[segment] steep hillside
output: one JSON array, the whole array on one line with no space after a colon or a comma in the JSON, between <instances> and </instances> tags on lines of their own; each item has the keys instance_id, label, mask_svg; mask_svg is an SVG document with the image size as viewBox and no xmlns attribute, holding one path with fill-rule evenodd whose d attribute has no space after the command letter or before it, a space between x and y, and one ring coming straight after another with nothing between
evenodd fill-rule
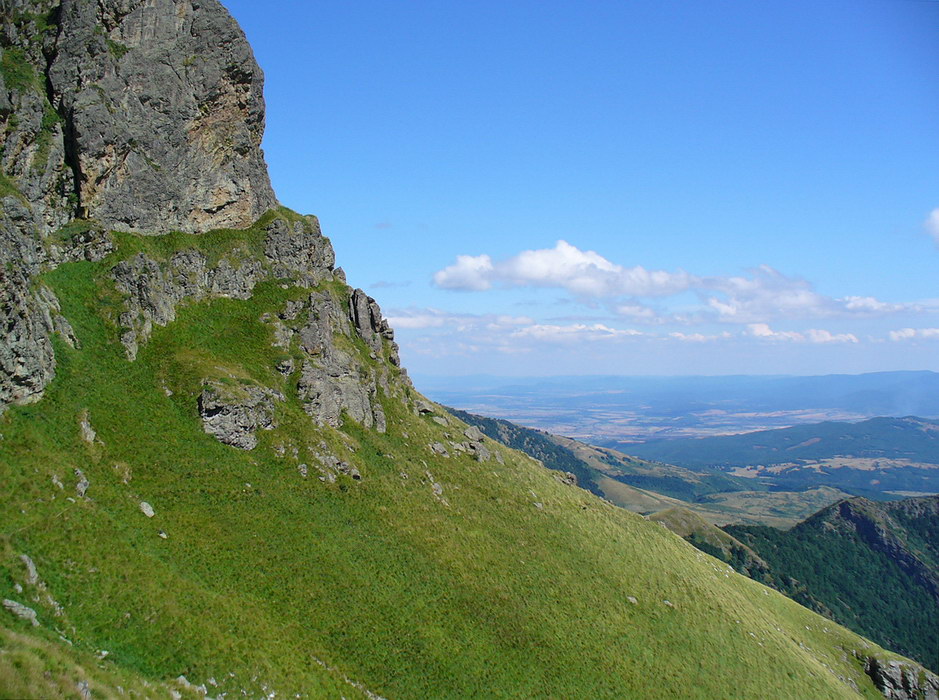
<instances>
[{"instance_id":1,"label":"steep hillside","mask_svg":"<svg viewBox=\"0 0 939 700\"><path fill-rule=\"evenodd\" d=\"M936 695L939 679L707 557L655 523L612 506L467 425L417 394L401 367L392 333L374 299L348 287L316 219L274 206L258 145L263 124L259 70L239 29L215 0L19 0L3 4L3 185L0 374L0 478L0 696L142 696L434 698L438 697L833 698Z\"/></svg>"},{"instance_id":2,"label":"steep hillside","mask_svg":"<svg viewBox=\"0 0 939 700\"><path fill-rule=\"evenodd\" d=\"M846 500L823 510L787 532L752 526L728 526L726 531L756 550L776 574L794 577L803 582L812 596L824 603L836 620L882 643L912 656L934 669L939 668L939 629L935 624L939 616L939 496L882 503L860 498Z\"/></svg>"},{"instance_id":3,"label":"steep hillside","mask_svg":"<svg viewBox=\"0 0 939 700\"><path fill-rule=\"evenodd\" d=\"M613 449L597 447L575 440L518 425L512 422L449 409L456 416L479 429L489 437L539 460L550 469L573 474L579 485L625 509L644 514L677 508L691 510L712 524L742 523L790 527L821 508L848 496L844 492L824 486L799 492L771 491L764 485L751 479L696 471L659 462L651 462L624 454Z\"/></svg>"}]
</instances>

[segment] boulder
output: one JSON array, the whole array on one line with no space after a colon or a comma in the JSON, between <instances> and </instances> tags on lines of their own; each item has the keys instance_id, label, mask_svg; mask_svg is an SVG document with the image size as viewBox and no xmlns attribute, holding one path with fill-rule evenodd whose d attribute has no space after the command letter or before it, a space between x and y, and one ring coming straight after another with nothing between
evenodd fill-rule
<instances>
[{"instance_id":1,"label":"boulder","mask_svg":"<svg viewBox=\"0 0 939 700\"><path fill-rule=\"evenodd\" d=\"M479 442L483 440L484 434L475 426L470 426L464 430L464 435L470 440L475 442Z\"/></svg>"}]
</instances>

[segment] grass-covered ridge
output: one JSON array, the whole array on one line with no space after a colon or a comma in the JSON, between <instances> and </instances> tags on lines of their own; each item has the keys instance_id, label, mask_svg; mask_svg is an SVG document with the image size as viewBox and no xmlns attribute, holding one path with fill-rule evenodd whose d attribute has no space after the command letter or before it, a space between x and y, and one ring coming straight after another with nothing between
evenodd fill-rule
<instances>
[{"instance_id":1,"label":"grass-covered ridge","mask_svg":"<svg viewBox=\"0 0 939 700\"><path fill-rule=\"evenodd\" d=\"M211 257L258 255L261 226L245 231L159 238L119 235L116 252L102 261L66 263L45 276L78 340L76 348L56 342L57 375L40 403L8 409L0 419L0 470L6 487L0 493L0 596L36 609L38 629L0 609L0 648L26 656L19 667L24 676L42 672L41 656L63 655L75 666L97 663L94 681L168 683L180 675L216 694L356 698L368 690L388 698L469 697L764 697L799 698L880 697L852 653L874 652L864 641L704 555L661 527L564 484L527 457L488 442L505 460L480 462L452 448L448 458L435 455L427 445L462 441L463 424L444 415L418 415L400 400L381 394L389 430L383 435L346 421L342 430L315 427L296 398L295 379L275 370L285 351L272 346L272 327L260 319L310 291L276 280L260 282L249 300L214 298L179 306L174 323L155 329L132 363L118 341L122 300L109 275L115 263L142 251L155 259L194 245ZM260 444L250 452L223 445L202 430L196 400L206 375L272 387L287 398L276 404L277 429L259 432ZM326 450L358 468L362 479L340 474L333 484L316 478L315 453ZM365 362L379 363L358 338L342 341ZM18 692L0 665L0 695ZM336 280L322 286L337 298L349 292ZM21 554L34 561L39 579L33 582ZM84 499L75 490L83 478L89 483ZM153 506L152 519L141 510L141 501ZM44 650L30 654L26 638Z\"/></svg>"}]
</instances>

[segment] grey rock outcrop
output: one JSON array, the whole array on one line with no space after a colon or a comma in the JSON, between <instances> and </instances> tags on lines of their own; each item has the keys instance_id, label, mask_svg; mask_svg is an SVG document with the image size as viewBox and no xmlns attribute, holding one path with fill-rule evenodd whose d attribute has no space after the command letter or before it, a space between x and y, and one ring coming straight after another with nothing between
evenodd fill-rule
<instances>
[{"instance_id":1,"label":"grey rock outcrop","mask_svg":"<svg viewBox=\"0 0 939 700\"><path fill-rule=\"evenodd\" d=\"M20 269L0 267L0 325L5 331L0 343L0 409L11 403L30 403L41 398L43 390L54 375L56 365L51 339L54 328L50 322L49 313L41 297L30 291L29 277Z\"/></svg>"},{"instance_id":2,"label":"grey rock outcrop","mask_svg":"<svg viewBox=\"0 0 939 700\"><path fill-rule=\"evenodd\" d=\"M893 660L887 661L871 656L865 660L865 671L885 697L891 700L939 700L939 677L917 665Z\"/></svg>"},{"instance_id":3,"label":"grey rock outcrop","mask_svg":"<svg viewBox=\"0 0 939 700\"><path fill-rule=\"evenodd\" d=\"M205 432L214 435L220 442L249 451L258 445L256 431L263 429L268 430L275 427L274 416L274 401L284 401L283 396L265 387L254 385L230 385L217 382L205 382L198 401L199 411Z\"/></svg>"},{"instance_id":4,"label":"grey rock outcrop","mask_svg":"<svg viewBox=\"0 0 939 700\"><path fill-rule=\"evenodd\" d=\"M483 433L475 426L470 426L464 430L464 436L471 441L476 442L481 442L484 437Z\"/></svg>"},{"instance_id":5,"label":"grey rock outcrop","mask_svg":"<svg viewBox=\"0 0 939 700\"><path fill-rule=\"evenodd\" d=\"M38 585L40 581L37 569L32 559L27 554L21 554L20 559L23 563L27 571L25 581L29 585Z\"/></svg>"},{"instance_id":6,"label":"grey rock outcrop","mask_svg":"<svg viewBox=\"0 0 939 700\"><path fill-rule=\"evenodd\" d=\"M34 626L39 626L36 612L32 608L12 600L4 599L2 603L4 608L17 617L23 620L29 621Z\"/></svg>"},{"instance_id":7,"label":"grey rock outcrop","mask_svg":"<svg viewBox=\"0 0 939 700\"><path fill-rule=\"evenodd\" d=\"M122 261L115 266L112 273L117 289L126 295L125 309L119 320L124 332L121 339L130 360L135 358L141 344L149 338L154 324L164 326L176 319L176 308L183 301L198 301L210 296L249 299L255 286L264 276L261 263L256 260L231 261L224 258L211 267L205 255L193 248L176 252L168 262L162 264L141 253L127 261Z\"/></svg>"},{"instance_id":8,"label":"grey rock outcrop","mask_svg":"<svg viewBox=\"0 0 939 700\"><path fill-rule=\"evenodd\" d=\"M278 278L291 278L300 286L312 288L327 279L331 279L335 261L335 255L329 240L322 236L319 223L315 216L307 216L303 222L298 221L291 224L281 219L276 219L268 226L265 242L265 256L270 261L273 277Z\"/></svg>"},{"instance_id":9,"label":"grey rock outcrop","mask_svg":"<svg viewBox=\"0 0 939 700\"><path fill-rule=\"evenodd\" d=\"M80 430L82 438L85 442L90 444L96 442L97 434L91 424L87 410L82 413L80 420Z\"/></svg>"},{"instance_id":10,"label":"grey rock outcrop","mask_svg":"<svg viewBox=\"0 0 939 700\"><path fill-rule=\"evenodd\" d=\"M41 270L75 259L100 259L112 249L105 228L161 233L173 230L200 232L213 228L247 226L276 204L259 146L264 124L261 74L242 31L217 0L7 0L0 8L0 47L4 68L0 76L0 325L6 330L0 341L0 411L10 404L37 401L56 371L51 334L70 329L52 313L58 310L54 295L36 293L33 278ZM98 218L100 226L63 240L52 235L77 216Z\"/></svg>"},{"instance_id":11,"label":"grey rock outcrop","mask_svg":"<svg viewBox=\"0 0 939 700\"><path fill-rule=\"evenodd\" d=\"M340 427L343 413L366 427L375 427L380 433L386 430L386 421L384 412L377 398L377 386L374 378L352 353L337 347L334 335L351 335L351 329L337 301L328 292L312 293L307 323L298 331L300 347L307 356L302 365L298 385L298 393L306 411L318 424Z\"/></svg>"},{"instance_id":12,"label":"grey rock outcrop","mask_svg":"<svg viewBox=\"0 0 939 700\"><path fill-rule=\"evenodd\" d=\"M245 228L276 203L260 147L264 126L263 77L242 30L217 0L150 0L144 3L127 0L62 0L55 57L47 71L54 106L64 120L67 158L72 168L79 215L96 219L112 229L158 234L172 230L200 232L214 228Z\"/></svg>"},{"instance_id":13,"label":"grey rock outcrop","mask_svg":"<svg viewBox=\"0 0 939 700\"><path fill-rule=\"evenodd\" d=\"M304 222L295 222L293 226L278 217L268 225L264 242L265 254L263 259L254 258L249 251L236 248L212 265L205 254L193 248L178 251L167 261L158 261L141 253L129 260L122 261L113 268L112 273L117 289L125 295L125 311L119 319L124 332L121 339L130 360L135 358L141 345L149 338L154 325L163 326L175 320L177 307L184 302L196 302L212 297L243 299L250 298L258 282L267 279L289 279L298 286L311 287L331 279L334 254L329 240L321 235L315 217L306 217ZM284 328L283 344L290 340Z\"/></svg>"},{"instance_id":14,"label":"grey rock outcrop","mask_svg":"<svg viewBox=\"0 0 939 700\"><path fill-rule=\"evenodd\" d=\"M101 260L116 249L109 230L154 234L247 227L276 206L260 147L264 123L263 78L241 29L217 0L7 0L0 9L0 44L5 70L0 73L0 322L7 331L0 339L0 407L38 400L55 373L54 334L76 348L80 343L52 292L35 284L37 274L75 260ZM261 247L246 239L208 254L194 247L160 255L158 246L114 265L110 275L126 300L118 320L127 357L133 361L156 327L174 322L180 305L216 297L249 299L259 281L276 280L311 289L344 277L316 218L284 215L269 219ZM376 301L360 290L337 292L336 288L293 303L274 324L275 344L287 351L276 369L295 382L308 413L321 425L339 426L344 416L383 432L388 424L379 397L409 386L404 370L389 371L382 358L399 365L397 345ZM362 357L361 345L338 338L362 338L371 357ZM298 343L305 357L298 357L290 343Z\"/></svg>"},{"instance_id":15,"label":"grey rock outcrop","mask_svg":"<svg viewBox=\"0 0 939 700\"><path fill-rule=\"evenodd\" d=\"M54 53L57 34L55 27L47 29L39 18L48 17L51 10L58 5L58 0L7 0L0 8L0 44L4 66L13 69L0 76L0 164L3 173L18 189L21 202L29 207L30 226L26 237L36 238L67 223L74 213L72 172L67 163L64 122L49 102L46 81L48 66L47 56Z\"/></svg>"},{"instance_id":16,"label":"grey rock outcrop","mask_svg":"<svg viewBox=\"0 0 939 700\"><path fill-rule=\"evenodd\" d=\"M76 484L76 495L80 498L85 498L90 485L89 481L81 469L75 467L74 472L78 480Z\"/></svg>"}]
</instances>

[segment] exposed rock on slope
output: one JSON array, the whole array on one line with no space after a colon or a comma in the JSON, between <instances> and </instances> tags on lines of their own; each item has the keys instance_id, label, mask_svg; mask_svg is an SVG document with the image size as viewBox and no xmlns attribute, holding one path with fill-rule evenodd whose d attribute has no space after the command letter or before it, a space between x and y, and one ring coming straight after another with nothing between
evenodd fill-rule
<instances>
[{"instance_id":1,"label":"exposed rock on slope","mask_svg":"<svg viewBox=\"0 0 939 700\"><path fill-rule=\"evenodd\" d=\"M53 104L65 122L67 152L74 175L80 215L98 220L109 228L153 234L174 230L200 232L213 228L245 228L276 203L260 149L264 126L263 77L241 29L215 0L155 0L150 2L63 0L59 17L59 32L48 74Z\"/></svg>"},{"instance_id":2,"label":"exposed rock on slope","mask_svg":"<svg viewBox=\"0 0 939 700\"><path fill-rule=\"evenodd\" d=\"M276 204L260 148L264 125L263 75L240 28L216 0L154 0L145 4L120 0L5 0L0 7L0 148L2 213L0 222L0 326L8 330L0 348L0 409L12 402L36 401L56 371L50 336L59 329L54 322L56 299L33 285L33 276L66 260L90 256L100 259L109 246L87 247L87 229L53 235L76 216L97 220L102 228L155 234L174 230L196 232L225 227L247 227Z\"/></svg>"},{"instance_id":3,"label":"exposed rock on slope","mask_svg":"<svg viewBox=\"0 0 939 700\"><path fill-rule=\"evenodd\" d=\"M223 443L246 450L254 449L259 441L255 433L261 429L269 430L275 428L274 413L274 400L284 401L283 396L267 388L258 386L233 386L215 382L207 382L199 398L199 409L205 431L215 436Z\"/></svg>"}]
</instances>

